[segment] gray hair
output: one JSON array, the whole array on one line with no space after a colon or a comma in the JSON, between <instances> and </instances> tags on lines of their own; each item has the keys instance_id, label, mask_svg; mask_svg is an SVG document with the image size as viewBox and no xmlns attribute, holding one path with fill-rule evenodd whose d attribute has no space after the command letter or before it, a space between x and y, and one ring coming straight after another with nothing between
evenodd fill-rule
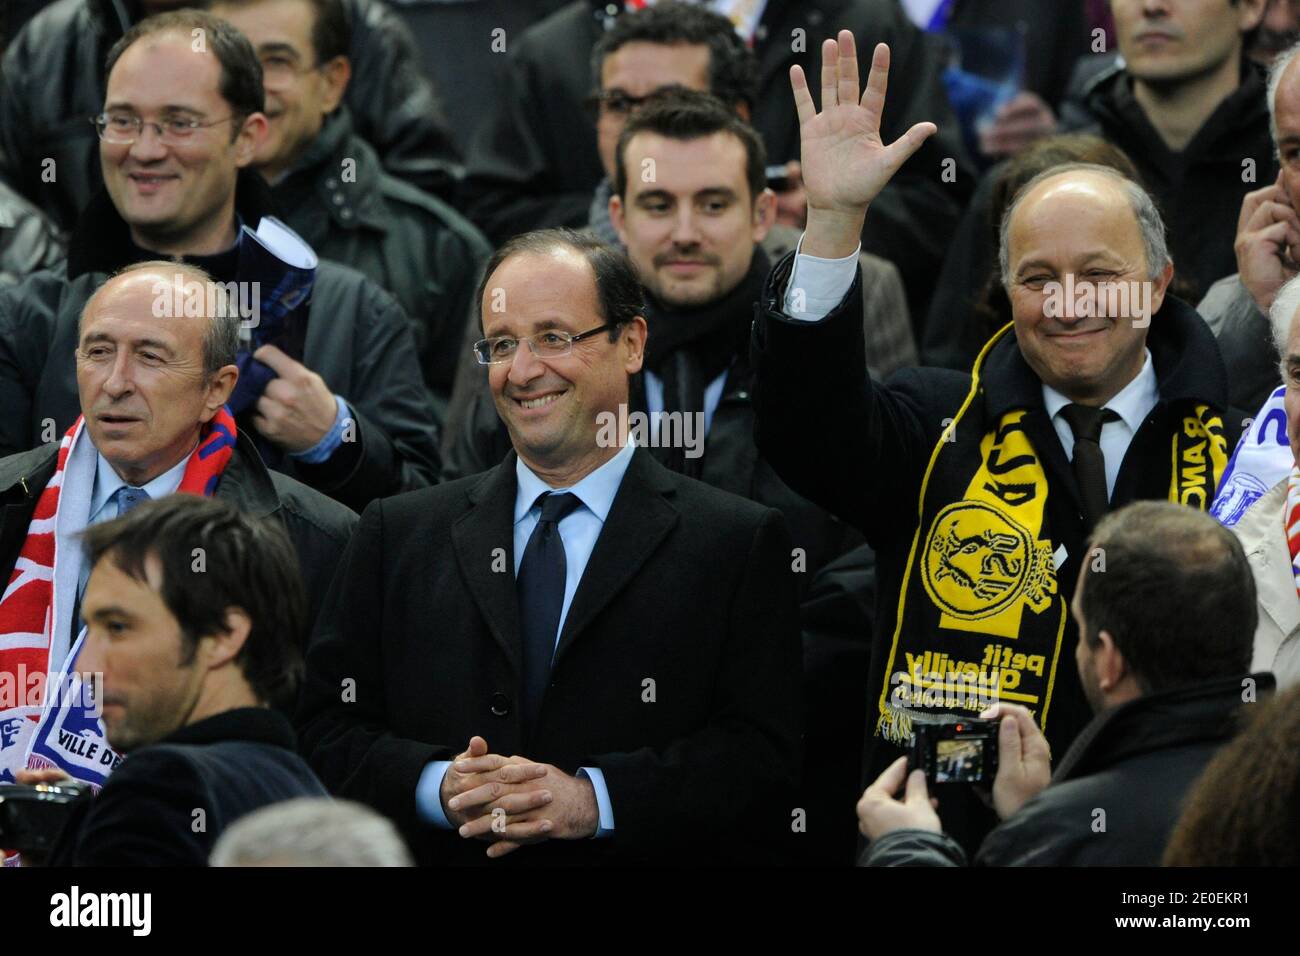
<instances>
[{"instance_id":1,"label":"gray hair","mask_svg":"<svg viewBox=\"0 0 1300 956\"><path fill-rule=\"evenodd\" d=\"M1148 279L1156 279L1171 261L1168 249L1164 222L1153 198L1142 186L1113 168L1097 164L1076 162L1059 165L1039 173L1018 190L1005 212L1000 225L999 261L1002 283L1009 290L1011 285L1010 264L1010 226L1015 213L1023 200L1038 185L1047 180L1070 172L1083 171L1097 174L1116 181L1120 186L1128 199L1141 233L1148 267Z\"/></svg>"},{"instance_id":2,"label":"gray hair","mask_svg":"<svg viewBox=\"0 0 1300 956\"><path fill-rule=\"evenodd\" d=\"M223 832L210 853L209 864L214 867L235 867L261 865L335 867L411 867L413 863L410 853L391 822L371 809L358 803L321 797L302 797L266 806L241 818Z\"/></svg>"},{"instance_id":3,"label":"gray hair","mask_svg":"<svg viewBox=\"0 0 1300 956\"><path fill-rule=\"evenodd\" d=\"M1276 120L1276 97L1283 76L1286 70L1300 53L1300 42L1298 42L1276 56L1269 69L1267 83L1267 102L1270 120L1270 131L1273 144L1276 152L1280 138Z\"/></svg>"},{"instance_id":4,"label":"gray hair","mask_svg":"<svg viewBox=\"0 0 1300 956\"><path fill-rule=\"evenodd\" d=\"M120 277L137 272L151 272L172 283L174 288L183 285L186 281L196 283L206 292L204 303L212 302L213 308L204 310L209 322L204 334L202 347L205 373L210 376L226 365L235 364L239 344L242 319L238 307L238 301L226 284L215 281L205 270L187 263L164 260L148 260L126 266L108 278L86 302L81 315L82 323L100 293L110 284Z\"/></svg>"},{"instance_id":5,"label":"gray hair","mask_svg":"<svg viewBox=\"0 0 1300 956\"><path fill-rule=\"evenodd\" d=\"M1269 315L1275 346L1278 354L1285 361L1288 341L1296 313L1300 310L1300 275L1286 282L1277 293L1270 308Z\"/></svg>"}]
</instances>

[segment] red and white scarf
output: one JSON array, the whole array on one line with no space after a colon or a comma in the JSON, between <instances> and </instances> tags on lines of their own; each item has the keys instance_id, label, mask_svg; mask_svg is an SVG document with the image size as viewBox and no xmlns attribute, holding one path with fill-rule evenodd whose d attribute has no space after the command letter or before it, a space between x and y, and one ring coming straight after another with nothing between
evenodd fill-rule
<instances>
[{"instance_id":1,"label":"red and white scarf","mask_svg":"<svg viewBox=\"0 0 1300 956\"><path fill-rule=\"evenodd\" d=\"M56 646L66 650L58 638L71 629L72 597L60 597L56 613L55 586L57 541L82 529L60 527L60 503L68 465L84 435L84 422L80 416L60 442L55 472L39 496L24 544L0 600L0 780L9 780L15 770L26 766L32 734L41 716L49 679L63 667L63 659L51 660L51 652ZM223 407L206 427L197 448L187 464L177 492L211 496L234 450L237 432L233 416ZM80 553L66 556L59 566L58 579L76 587ZM77 459L88 463L78 484L93 479L93 445ZM88 506L90 488L79 488L68 495L81 499L83 512Z\"/></svg>"},{"instance_id":2,"label":"red and white scarf","mask_svg":"<svg viewBox=\"0 0 1300 956\"><path fill-rule=\"evenodd\" d=\"M1284 528L1292 561L1292 567L1298 593L1300 593L1300 466L1295 466L1288 479L1284 512Z\"/></svg>"}]
</instances>

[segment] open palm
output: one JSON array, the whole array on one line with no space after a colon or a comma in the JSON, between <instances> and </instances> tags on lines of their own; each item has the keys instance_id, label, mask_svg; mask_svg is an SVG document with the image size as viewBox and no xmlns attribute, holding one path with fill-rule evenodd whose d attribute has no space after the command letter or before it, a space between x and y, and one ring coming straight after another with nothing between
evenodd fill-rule
<instances>
[{"instance_id":1,"label":"open palm","mask_svg":"<svg viewBox=\"0 0 1300 956\"><path fill-rule=\"evenodd\" d=\"M885 146L879 133L885 103L890 55L887 44L876 45L866 88L860 99L857 55L852 34L843 29L836 40L826 40L822 46L821 109L818 113L801 66L791 67L791 82L800 125L802 170L809 209L848 212L863 210L873 201L897 170L938 128L932 123L917 123L895 142Z\"/></svg>"}]
</instances>

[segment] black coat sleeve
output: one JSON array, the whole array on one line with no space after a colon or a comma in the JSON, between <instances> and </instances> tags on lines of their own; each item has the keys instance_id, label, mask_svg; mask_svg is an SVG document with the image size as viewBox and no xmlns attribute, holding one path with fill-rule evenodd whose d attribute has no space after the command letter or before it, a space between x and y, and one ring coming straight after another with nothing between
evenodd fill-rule
<instances>
[{"instance_id":1,"label":"black coat sleeve","mask_svg":"<svg viewBox=\"0 0 1300 956\"><path fill-rule=\"evenodd\" d=\"M800 757L801 674L796 586L790 565L791 540L781 513L770 509L756 528L737 591L732 595L728 632L706 727L665 747L592 756L592 763L603 772L614 812L614 853L640 859L672 858L677 848L723 843L733 857L750 840L755 857L770 859L771 850L789 830Z\"/></svg>"},{"instance_id":2,"label":"black coat sleeve","mask_svg":"<svg viewBox=\"0 0 1300 956\"><path fill-rule=\"evenodd\" d=\"M113 866L205 866L210 842L207 836L209 826L215 827L219 821L209 820L203 784L191 763L162 753L144 753L122 764L99 794L90 799L89 809L65 830L51 855L50 864L96 867Z\"/></svg>"},{"instance_id":3,"label":"black coat sleeve","mask_svg":"<svg viewBox=\"0 0 1300 956\"><path fill-rule=\"evenodd\" d=\"M873 867L964 867L967 863L965 853L956 842L944 834L918 829L904 829L891 832L872 842L864 852L859 865Z\"/></svg>"},{"instance_id":4,"label":"black coat sleeve","mask_svg":"<svg viewBox=\"0 0 1300 956\"><path fill-rule=\"evenodd\" d=\"M867 372L863 341L860 273L839 306L823 319L815 322L787 318L781 310L793 260L792 255L776 265L768 279L754 329L756 440L760 452L792 489L861 531L875 548L882 537L914 522L917 497L928 461L948 417L958 408L968 377L938 369L902 369L884 386L873 385Z\"/></svg>"},{"instance_id":5,"label":"black coat sleeve","mask_svg":"<svg viewBox=\"0 0 1300 956\"><path fill-rule=\"evenodd\" d=\"M384 608L385 536L383 502L379 500L366 509L344 555L306 655L306 669L296 721L301 751L331 793L371 805L395 821L408 836L419 831L414 794L421 774L430 761L454 758L460 749L398 737L388 729L381 642L386 629Z\"/></svg>"},{"instance_id":6,"label":"black coat sleeve","mask_svg":"<svg viewBox=\"0 0 1300 956\"><path fill-rule=\"evenodd\" d=\"M33 412L39 376L47 361L57 302L56 287L61 287L60 277L50 273L41 273L0 292L0 411L0 457L27 450L40 441L40 436L32 432Z\"/></svg>"}]
</instances>

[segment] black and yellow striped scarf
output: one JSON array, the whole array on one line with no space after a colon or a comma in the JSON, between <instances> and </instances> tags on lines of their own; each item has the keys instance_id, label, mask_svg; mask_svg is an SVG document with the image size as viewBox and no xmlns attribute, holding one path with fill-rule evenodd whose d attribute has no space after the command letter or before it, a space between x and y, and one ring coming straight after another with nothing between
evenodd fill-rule
<instances>
[{"instance_id":1,"label":"black and yellow striped scarf","mask_svg":"<svg viewBox=\"0 0 1300 956\"><path fill-rule=\"evenodd\" d=\"M969 393L932 452L919 493L919 518L903 579L895 627L878 704L876 734L902 747L911 739L913 721L925 722L943 714L973 715L998 700L1025 705L1045 731L1069 612L1056 575L1066 556L1048 526L1047 498L1050 490L1046 472L1024 428L1025 407L1008 410L980 440L978 461L956 442L957 431L983 393L980 376L989 353L1013 329L1008 324L984 346L974 366ZM1169 499L1205 510L1228 462L1228 450L1221 419L1208 405L1199 404L1172 437Z\"/></svg>"}]
</instances>

